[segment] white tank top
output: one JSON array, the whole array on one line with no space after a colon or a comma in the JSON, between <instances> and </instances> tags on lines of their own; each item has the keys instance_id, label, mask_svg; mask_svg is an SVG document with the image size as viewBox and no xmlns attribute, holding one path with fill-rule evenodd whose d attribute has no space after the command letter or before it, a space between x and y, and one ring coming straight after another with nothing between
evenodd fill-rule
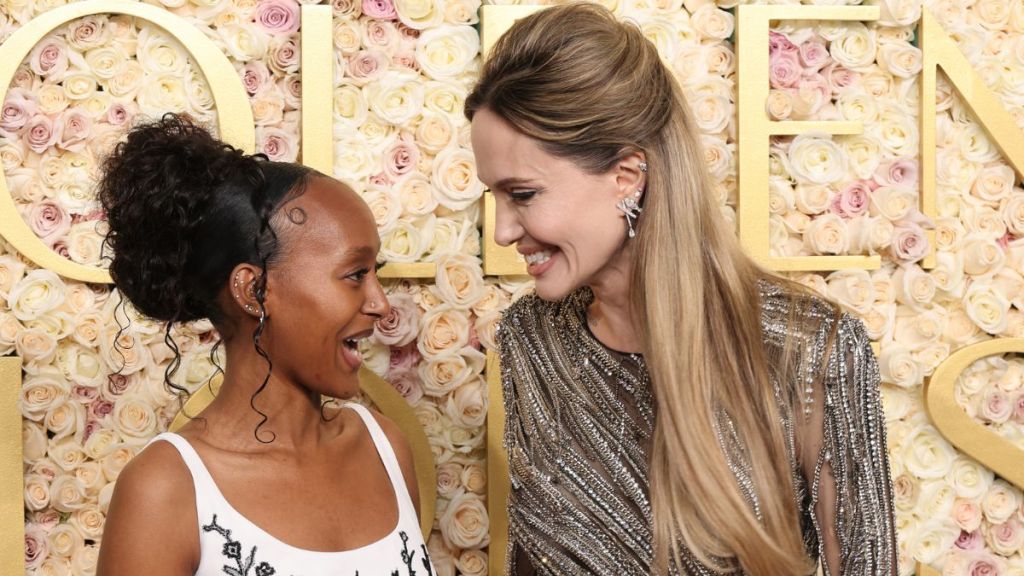
<instances>
[{"instance_id":1,"label":"white tank top","mask_svg":"<svg viewBox=\"0 0 1024 576\"><path fill-rule=\"evenodd\" d=\"M420 530L419 521L396 456L382 429L367 409L359 404L349 403L345 405L358 413L369 431L388 475L398 502L399 517L397 525L388 535L377 541L357 549L335 552L310 551L289 545L272 536L234 509L222 494L196 451L182 436L172 433L163 433L152 439L150 443L162 440L170 443L177 449L191 473L195 488L201 556L196 576L432 576L434 572Z\"/></svg>"}]
</instances>

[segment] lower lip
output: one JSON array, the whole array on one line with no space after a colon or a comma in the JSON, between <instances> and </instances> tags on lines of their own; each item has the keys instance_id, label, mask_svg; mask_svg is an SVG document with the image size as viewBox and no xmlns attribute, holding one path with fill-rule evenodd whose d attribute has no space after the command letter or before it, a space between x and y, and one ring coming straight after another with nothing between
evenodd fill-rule
<instances>
[{"instance_id":1,"label":"lower lip","mask_svg":"<svg viewBox=\"0 0 1024 576\"><path fill-rule=\"evenodd\" d=\"M342 355L347 363L348 363L353 370L358 369L362 363L362 357L357 351L342 344Z\"/></svg>"},{"instance_id":2,"label":"lower lip","mask_svg":"<svg viewBox=\"0 0 1024 576\"><path fill-rule=\"evenodd\" d=\"M536 264L527 264L527 273L531 276L537 277L543 274L553 266L555 257L556 257L557 253L552 253L548 260L542 263Z\"/></svg>"}]
</instances>

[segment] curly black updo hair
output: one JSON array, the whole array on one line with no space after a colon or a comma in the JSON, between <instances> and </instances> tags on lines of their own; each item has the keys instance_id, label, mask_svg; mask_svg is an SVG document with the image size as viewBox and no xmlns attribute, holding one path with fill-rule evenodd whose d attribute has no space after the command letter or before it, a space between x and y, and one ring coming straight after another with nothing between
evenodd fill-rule
<instances>
[{"instance_id":1,"label":"curly black updo hair","mask_svg":"<svg viewBox=\"0 0 1024 576\"><path fill-rule=\"evenodd\" d=\"M313 171L300 165L268 161L264 155L249 155L215 138L207 129L182 116L167 114L158 120L134 127L106 160L97 192L110 226L106 242L113 252L110 272L118 289L140 312L153 319L168 322L183 322L208 318L216 323L224 317L216 299L234 267L242 262L261 266L271 262L277 251L277 242L269 221L278 206L302 189Z\"/></svg>"},{"instance_id":2,"label":"curly black updo hair","mask_svg":"<svg viewBox=\"0 0 1024 576\"><path fill-rule=\"evenodd\" d=\"M255 349L267 362L268 374L250 402L253 409L267 420L253 402L269 381L272 364L259 342L264 329L266 272L279 252L279 241L270 221L279 207L302 192L315 171L302 165L269 161L263 154L250 155L215 138L207 129L186 117L168 114L157 120L135 126L105 161L97 191L110 227L104 244L114 252L109 270L120 293L146 316L165 323L165 341L175 354L165 373L165 383L182 399L188 392L171 381L180 364L180 353L171 335L172 324L210 318L216 326L226 317L217 300L236 265L246 263L261 266L262 274L254 281L254 292L262 317L252 336Z\"/></svg>"}]
</instances>

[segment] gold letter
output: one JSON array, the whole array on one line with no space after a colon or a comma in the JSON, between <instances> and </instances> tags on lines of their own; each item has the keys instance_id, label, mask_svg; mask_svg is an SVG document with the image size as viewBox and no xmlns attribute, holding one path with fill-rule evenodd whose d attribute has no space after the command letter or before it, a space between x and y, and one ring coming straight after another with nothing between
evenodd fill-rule
<instances>
[{"instance_id":1,"label":"gold letter","mask_svg":"<svg viewBox=\"0 0 1024 576\"><path fill-rule=\"evenodd\" d=\"M192 56L209 83L216 104L221 139L250 153L254 150L255 134L251 108L236 71L214 43L188 22L160 8L140 3L120 0L92 0L70 4L41 14L13 33L0 48L0 103L4 100L11 80L20 64L36 44L57 27L77 18L100 13L127 14L150 22L162 28L181 43ZM63 258L43 244L23 220L10 193L4 176L0 173L0 231L13 247L42 268L48 269L68 278L91 283L111 283L111 279L106 269L79 264Z\"/></svg>"},{"instance_id":2,"label":"gold letter","mask_svg":"<svg viewBox=\"0 0 1024 576\"><path fill-rule=\"evenodd\" d=\"M744 5L738 7L737 24L737 59L740 64L737 76L739 89L738 104L739 201L738 216L740 240L748 253L769 269L780 271L834 270L848 268L874 269L880 267L880 258L876 256L849 256L771 257L769 241L768 174L769 144L771 136L818 132L833 134L857 134L863 131L861 122L838 122L798 121L776 122L768 119L765 108L769 93L768 60L769 26L770 20L876 20L879 16L878 6L788 6Z\"/></svg>"},{"instance_id":3,"label":"gold letter","mask_svg":"<svg viewBox=\"0 0 1024 576\"><path fill-rule=\"evenodd\" d=\"M20 392L22 388L21 375L21 359L16 357L1 357L0 362L0 444L0 451L4 456L0 461L0 523L0 574L22 574L25 570L24 532L23 441L21 426L22 416L18 408Z\"/></svg>"}]
</instances>

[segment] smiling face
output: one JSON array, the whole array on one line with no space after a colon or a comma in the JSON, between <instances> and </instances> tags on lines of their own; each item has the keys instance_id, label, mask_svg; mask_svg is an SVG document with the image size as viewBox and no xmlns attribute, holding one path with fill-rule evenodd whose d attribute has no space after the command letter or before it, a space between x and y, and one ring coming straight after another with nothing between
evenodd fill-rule
<instances>
[{"instance_id":1,"label":"smiling face","mask_svg":"<svg viewBox=\"0 0 1024 576\"><path fill-rule=\"evenodd\" d=\"M355 342L372 334L375 320L389 311L389 305L375 271L380 242L371 212L359 196L346 186L330 178L315 175L309 181L304 192L282 206L275 215L275 229L279 230L282 254L268 272L266 304L270 320L266 348L274 363L274 372L321 394L343 398L353 396L358 389L358 372L361 361Z\"/></svg>"},{"instance_id":2,"label":"smiling face","mask_svg":"<svg viewBox=\"0 0 1024 576\"><path fill-rule=\"evenodd\" d=\"M472 141L479 177L495 194L497 210L495 241L502 246L514 245L527 261L529 274L535 278L537 295L546 300L559 300L582 285L594 285L611 268L621 264L627 229L623 214L615 206L621 197L633 194L640 184L637 172L627 167L636 160L628 157L604 174L589 174L569 159L554 156L544 151L538 141L521 133L499 116L484 107L475 113L472 123Z\"/></svg>"}]
</instances>

